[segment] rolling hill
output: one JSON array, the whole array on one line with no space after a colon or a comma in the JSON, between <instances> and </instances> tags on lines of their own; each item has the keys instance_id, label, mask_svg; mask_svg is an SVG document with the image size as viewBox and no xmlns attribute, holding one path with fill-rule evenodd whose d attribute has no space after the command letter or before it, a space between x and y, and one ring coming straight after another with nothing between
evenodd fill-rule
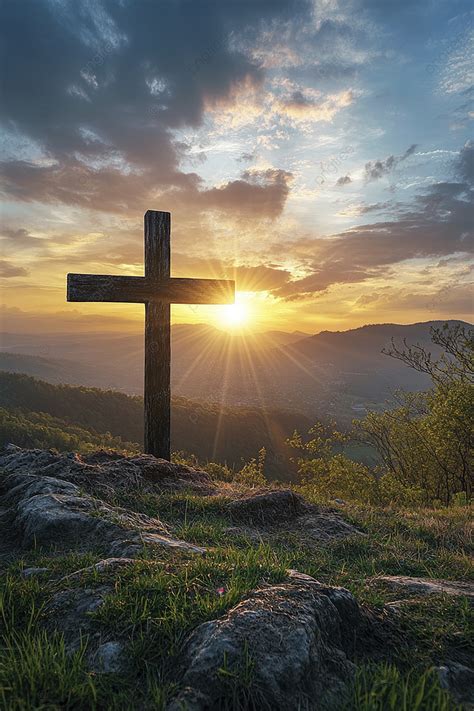
<instances>
[{"instance_id":1,"label":"rolling hill","mask_svg":"<svg viewBox=\"0 0 474 711\"><path fill-rule=\"evenodd\" d=\"M383 409L396 389L421 390L429 386L428 378L407 368L401 363L380 353L393 337L399 343L418 343L436 352L430 341L430 327L441 325L441 321L407 325L387 324L369 325L343 332L324 332L311 336L303 336L299 333L270 332L262 334L242 332L232 334L204 325L175 325L172 330L172 389L176 396L227 406L248 406L265 409L286 408L303 413L311 419L332 416L342 427L368 409ZM133 395L143 393L143 334L91 334L4 334L1 338L0 368L12 372L24 372L54 383L65 383L112 389Z\"/></svg>"}]
</instances>

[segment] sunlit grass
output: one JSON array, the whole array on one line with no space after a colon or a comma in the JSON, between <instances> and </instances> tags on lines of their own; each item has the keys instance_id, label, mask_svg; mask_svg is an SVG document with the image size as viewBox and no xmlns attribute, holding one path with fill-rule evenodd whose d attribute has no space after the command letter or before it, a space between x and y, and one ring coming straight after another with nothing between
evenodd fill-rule
<instances>
[{"instance_id":1,"label":"sunlit grass","mask_svg":"<svg viewBox=\"0 0 474 711\"><path fill-rule=\"evenodd\" d=\"M200 497L190 493L158 494L128 492L116 496L116 502L164 520L175 535L208 548L204 557L168 549L147 549L138 561L117 571L88 572L57 584L63 576L99 561L100 553L83 555L37 550L28 553L0 579L0 667L1 707L22 711L31 708L57 709L94 708L130 709L135 706L163 710L179 684L179 659L187 635L202 622L219 618L256 588L285 581L287 568L295 568L327 583L347 587L357 595L359 601L381 609L385 603L404 596L367 580L377 575L396 574L466 579L472 572L467 508L409 511L382 510L368 507L340 506L342 514L367 535L350 537L324 545L306 538L303 531L274 530L261 544L236 532L227 510L229 498L221 496ZM360 711L453 709L429 668L447 659L467 660L472 654L472 610L464 598L431 597L401 604L397 613L398 640L394 647L388 638L383 660L374 665L363 656L354 658L359 668L348 709ZM66 655L63 636L44 630L45 605L59 589L107 585L113 586L103 605L89 618L94 632L125 641L128 664L124 674L93 675L87 667L87 639L72 656ZM226 697L220 701L223 710L264 708L252 681L252 654L240 669L227 670ZM30 565L48 568L46 574L26 579L20 571Z\"/></svg>"}]
</instances>

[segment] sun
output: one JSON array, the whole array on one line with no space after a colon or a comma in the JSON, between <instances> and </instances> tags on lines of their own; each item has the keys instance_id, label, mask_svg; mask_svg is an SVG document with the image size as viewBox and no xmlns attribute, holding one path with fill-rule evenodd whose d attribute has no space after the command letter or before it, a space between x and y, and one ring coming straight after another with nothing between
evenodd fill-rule
<instances>
[{"instance_id":1,"label":"sun","mask_svg":"<svg viewBox=\"0 0 474 711\"><path fill-rule=\"evenodd\" d=\"M250 320L250 311L248 302L241 293L236 293L235 303L226 305L221 307L219 316L220 326L230 329L242 328L248 325Z\"/></svg>"}]
</instances>

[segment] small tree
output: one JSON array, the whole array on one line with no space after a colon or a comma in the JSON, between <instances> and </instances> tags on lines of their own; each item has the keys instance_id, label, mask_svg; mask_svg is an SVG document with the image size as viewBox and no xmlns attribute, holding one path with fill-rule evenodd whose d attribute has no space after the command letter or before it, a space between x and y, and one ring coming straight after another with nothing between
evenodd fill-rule
<instances>
[{"instance_id":1,"label":"small tree","mask_svg":"<svg viewBox=\"0 0 474 711\"><path fill-rule=\"evenodd\" d=\"M338 498L367 503L374 503L378 500L377 487L377 480L373 473L365 466L348 458L344 453L335 453L336 449L348 441L349 436L338 431L335 427L335 422L328 425L317 423L308 431L312 438L306 443L296 431L287 443L300 452L297 462L300 482L314 497L323 501Z\"/></svg>"},{"instance_id":2,"label":"small tree","mask_svg":"<svg viewBox=\"0 0 474 711\"><path fill-rule=\"evenodd\" d=\"M431 332L433 342L444 349L441 356L436 359L420 345L410 346L400 350L392 340L392 347L384 353L404 362L407 366L430 375L433 382L433 388L425 394L397 393L399 407L381 414L372 412L355 425L362 440L372 445L380 454L386 473L390 473L394 480L404 486L422 491L426 504L438 499L449 505L454 494L462 492L469 501L473 486L473 447L474 413L473 385L474 379L474 332L459 324L452 326L446 324L441 328L434 328Z\"/></svg>"}]
</instances>

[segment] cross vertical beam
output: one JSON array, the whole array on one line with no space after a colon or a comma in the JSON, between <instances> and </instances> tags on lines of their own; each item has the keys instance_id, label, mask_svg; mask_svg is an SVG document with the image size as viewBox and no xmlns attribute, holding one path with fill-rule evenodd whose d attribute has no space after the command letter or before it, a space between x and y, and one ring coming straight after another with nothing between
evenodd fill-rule
<instances>
[{"instance_id":1,"label":"cross vertical beam","mask_svg":"<svg viewBox=\"0 0 474 711\"><path fill-rule=\"evenodd\" d=\"M145 277L68 273L67 278L67 301L79 302L145 303L145 328L144 447L146 453L169 460L170 456L170 364L171 354L170 331L170 303L204 303L217 304L234 303L235 283L231 280L176 278L170 277L170 213L159 211L147 211L144 220L145 254Z\"/></svg>"},{"instance_id":2,"label":"cross vertical beam","mask_svg":"<svg viewBox=\"0 0 474 711\"><path fill-rule=\"evenodd\" d=\"M170 460L170 372L171 354L170 331L170 303L160 300L153 300L145 302L145 357L144 380L144 444L145 452L164 459ZM145 278L156 283L165 282L170 278L170 212L148 210L144 218L144 240Z\"/></svg>"}]
</instances>

